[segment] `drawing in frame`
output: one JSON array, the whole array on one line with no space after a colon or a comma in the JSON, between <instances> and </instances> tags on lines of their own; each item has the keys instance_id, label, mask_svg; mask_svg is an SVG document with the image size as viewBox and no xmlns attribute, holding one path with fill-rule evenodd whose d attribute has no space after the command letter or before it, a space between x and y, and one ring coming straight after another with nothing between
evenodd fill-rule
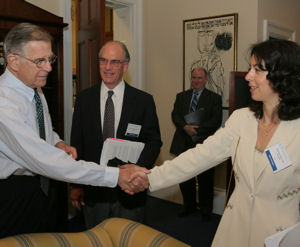
<instances>
[{"instance_id":1,"label":"drawing in frame","mask_svg":"<svg viewBox=\"0 0 300 247\"><path fill-rule=\"evenodd\" d=\"M208 73L208 80L206 84L206 88L217 93L222 96L222 104L224 108L228 108L229 104L229 76L231 71L236 71L237 43L237 30L238 14L235 13L230 14L208 17L184 20L183 23L183 90L186 90L190 88L190 73L193 68L198 67L202 67L206 69Z\"/></svg>"}]
</instances>

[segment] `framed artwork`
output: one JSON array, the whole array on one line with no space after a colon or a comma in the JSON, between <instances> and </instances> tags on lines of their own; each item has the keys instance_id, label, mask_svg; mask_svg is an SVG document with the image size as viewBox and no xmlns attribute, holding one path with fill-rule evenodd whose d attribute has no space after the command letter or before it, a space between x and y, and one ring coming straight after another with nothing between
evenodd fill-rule
<instances>
[{"instance_id":1,"label":"framed artwork","mask_svg":"<svg viewBox=\"0 0 300 247\"><path fill-rule=\"evenodd\" d=\"M206 84L206 88L217 93L222 96L223 107L228 108L229 104L229 75L231 71L236 71L237 29L238 14L236 13L231 14L193 19L185 20L183 22L183 90L186 90L190 88L190 74L194 67L201 67L206 69L208 73L208 80Z\"/></svg>"}]
</instances>

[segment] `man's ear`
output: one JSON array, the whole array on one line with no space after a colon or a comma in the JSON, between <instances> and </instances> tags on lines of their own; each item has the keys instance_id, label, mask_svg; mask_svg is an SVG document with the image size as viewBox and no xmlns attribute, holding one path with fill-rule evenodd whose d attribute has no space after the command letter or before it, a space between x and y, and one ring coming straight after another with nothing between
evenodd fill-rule
<instances>
[{"instance_id":1,"label":"man's ear","mask_svg":"<svg viewBox=\"0 0 300 247\"><path fill-rule=\"evenodd\" d=\"M12 54L8 54L6 59L7 65L8 67L14 71L18 71L19 67L20 61L17 57L16 55Z\"/></svg>"},{"instance_id":2,"label":"man's ear","mask_svg":"<svg viewBox=\"0 0 300 247\"><path fill-rule=\"evenodd\" d=\"M128 70L129 64L129 62L125 62L123 68L123 73L124 73Z\"/></svg>"}]
</instances>

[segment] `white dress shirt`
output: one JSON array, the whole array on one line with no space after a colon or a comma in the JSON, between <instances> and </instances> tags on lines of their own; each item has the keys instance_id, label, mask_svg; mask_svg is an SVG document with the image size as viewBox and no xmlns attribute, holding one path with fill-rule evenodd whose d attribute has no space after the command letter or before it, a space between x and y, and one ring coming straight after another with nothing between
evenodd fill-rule
<instances>
[{"instance_id":1,"label":"white dress shirt","mask_svg":"<svg viewBox=\"0 0 300 247\"><path fill-rule=\"evenodd\" d=\"M39 174L54 179L67 182L99 186L115 187L118 181L119 169L110 167L104 167L91 162L80 161L76 161L70 156L62 150L55 147L56 142L61 141L56 133L52 130L52 126L45 97L40 89L39 93L43 106L45 123L46 141L42 140L39 135L35 111L34 90L26 85L12 74L7 68L6 70L0 77L0 179L4 179L12 175L32 175Z\"/></svg>"},{"instance_id":2,"label":"white dress shirt","mask_svg":"<svg viewBox=\"0 0 300 247\"><path fill-rule=\"evenodd\" d=\"M106 101L108 97L108 91L111 90L115 93L112 95L112 99L114 104L115 116L115 129L114 127L115 133L114 132L116 138L117 131L121 115L122 108L124 95L125 87L125 83L123 79L116 87L112 89L108 89L103 81L102 81L100 93L101 120L102 127L103 129L103 125L105 108Z\"/></svg>"}]
</instances>

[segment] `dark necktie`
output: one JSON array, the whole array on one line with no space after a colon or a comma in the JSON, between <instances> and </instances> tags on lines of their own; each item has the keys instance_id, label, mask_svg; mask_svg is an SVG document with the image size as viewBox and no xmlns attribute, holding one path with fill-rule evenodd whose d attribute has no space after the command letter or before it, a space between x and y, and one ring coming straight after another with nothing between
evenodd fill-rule
<instances>
[{"instance_id":1,"label":"dark necktie","mask_svg":"<svg viewBox=\"0 0 300 247\"><path fill-rule=\"evenodd\" d=\"M190 112L194 112L196 109L198 101L198 96L199 92L198 91L194 91L192 101L191 100Z\"/></svg>"},{"instance_id":2,"label":"dark necktie","mask_svg":"<svg viewBox=\"0 0 300 247\"><path fill-rule=\"evenodd\" d=\"M39 128L39 132L40 138L44 139L43 140L47 139L45 137L45 128L43 110L43 106L40 97L36 88L34 90L35 93L34 96L36 108L36 115ZM49 179L45 177L41 176L40 175L40 179L41 187L42 191L47 195L48 195L49 185Z\"/></svg>"},{"instance_id":3,"label":"dark necktie","mask_svg":"<svg viewBox=\"0 0 300 247\"><path fill-rule=\"evenodd\" d=\"M105 108L103 126L103 138L104 142L107 138L112 137L114 137L114 127L115 119L114 121L115 116L114 111L114 104L112 100L112 96L114 92L111 90L109 90L108 93L108 97L106 101Z\"/></svg>"}]
</instances>

